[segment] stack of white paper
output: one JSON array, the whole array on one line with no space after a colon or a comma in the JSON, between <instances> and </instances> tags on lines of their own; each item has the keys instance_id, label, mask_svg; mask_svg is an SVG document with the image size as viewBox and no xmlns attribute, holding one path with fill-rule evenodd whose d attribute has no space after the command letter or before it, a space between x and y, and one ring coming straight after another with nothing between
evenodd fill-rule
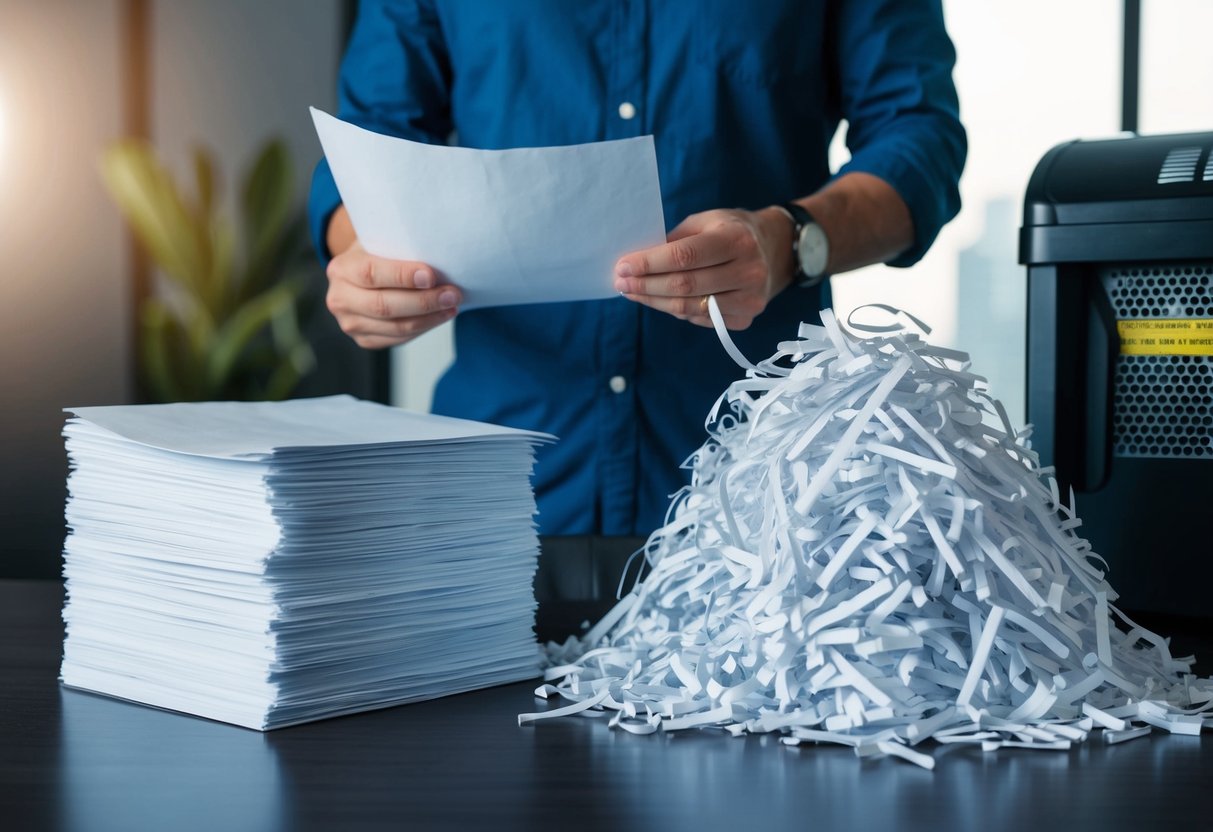
<instances>
[{"instance_id":1,"label":"stack of white paper","mask_svg":"<svg viewBox=\"0 0 1213 832\"><path fill-rule=\"evenodd\" d=\"M64 431L71 466L64 568L68 594L62 681L76 687L261 730L529 678L538 672L532 581L538 550L530 476L535 448L552 437L467 421L417 414L343 397L275 403L217 403L73 408Z\"/></svg>"}]
</instances>

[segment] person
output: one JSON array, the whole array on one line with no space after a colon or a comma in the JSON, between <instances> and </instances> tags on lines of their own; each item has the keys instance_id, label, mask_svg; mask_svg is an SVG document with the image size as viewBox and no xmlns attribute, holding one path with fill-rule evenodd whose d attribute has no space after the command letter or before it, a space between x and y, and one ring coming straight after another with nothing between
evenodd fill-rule
<instances>
[{"instance_id":1,"label":"person","mask_svg":"<svg viewBox=\"0 0 1213 832\"><path fill-rule=\"evenodd\" d=\"M616 266L617 299L481 309L459 314L459 274L440 275L427 263L386 260L363 250L323 160L315 170L310 207L312 231L328 270L328 306L345 332L369 350L401 344L453 318L456 358L434 392L434 412L553 433L561 441L541 452L534 476L543 534L645 535L662 523L671 496L687 482L683 462L705 440L704 419L714 401L739 372L712 332L706 302L714 294L739 347L754 359L767 356L831 301L824 277L880 261L903 267L917 262L959 207L958 182L967 148L951 73L955 58L938 0L768 0L743 6L723 0L620 0L476 2L472 0L362 0L340 73L338 116L368 129L414 140L489 149L572 144L653 134L669 240L663 245L622 255ZM835 175L829 170L828 147L843 118L851 158ZM492 212L492 205L468 205L467 240L474 246L478 216Z\"/></svg>"}]
</instances>

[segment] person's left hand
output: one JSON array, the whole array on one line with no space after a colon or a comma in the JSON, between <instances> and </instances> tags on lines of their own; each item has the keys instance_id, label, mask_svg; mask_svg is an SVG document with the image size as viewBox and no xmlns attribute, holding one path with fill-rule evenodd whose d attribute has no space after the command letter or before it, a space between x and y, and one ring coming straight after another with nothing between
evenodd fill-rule
<instances>
[{"instance_id":1,"label":"person's left hand","mask_svg":"<svg viewBox=\"0 0 1213 832\"><path fill-rule=\"evenodd\" d=\"M791 282L791 219L775 207L755 212L727 209L711 210L689 216L669 233L666 244L627 254L617 262L615 288L627 298L701 326L712 327L706 299L714 293L728 329L745 330L764 309L769 301Z\"/></svg>"}]
</instances>

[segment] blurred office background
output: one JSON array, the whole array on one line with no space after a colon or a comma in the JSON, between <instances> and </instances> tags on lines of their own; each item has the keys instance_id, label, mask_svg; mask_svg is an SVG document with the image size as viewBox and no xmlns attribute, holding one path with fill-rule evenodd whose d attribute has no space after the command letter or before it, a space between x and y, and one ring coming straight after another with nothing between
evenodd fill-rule
<instances>
[{"instance_id":1,"label":"blurred office background","mask_svg":"<svg viewBox=\"0 0 1213 832\"><path fill-rule=\"evenodd\" d=\"M0 375L0 402L0 576L52 576L58 574L67 470L60 433L64 406L140 401L135 371L136 295L148 293L156 271L141 257L98 173L103 151L118 137L134 135L149 139L162 160L184 179L190 175L192 149L200 145L211 149L221 172L223 209L234 214L235 185L266 140L282 138L293 158L295 191L301 207L319 151L307 106L336 107L336 72L353 2L333 0L0 0ZM325 316L317 316L311 336L322 362L301 393L350 392L371 395L372 360L358 355ZM318 264L309 276L318 286L325 278Z\"/></svg>"},{"instance_id":2,"label":"blurred office background","mask_svg":"<svg viewBox=\"0 0 1213 832\"><path fill-rule=\"evenodd\" d=\"M59 436L63 406L138 401L134 369L135 299L156 277L140 257L97 173L103 149L121 135L144 135L173 169L185 174L194 144L212 148L229 184L268 137L281 137L291 152L299 201L319 153L306 106L335 107L336 70L355 0L0 0L0 391L0 576L52 576L58 573L66 465ZM1015 418L1023 419L1024 335L1024 272L1015 262L1022 195L1032 168L1048 148L1069 138L1113 136L1129 114L1144 133L1213 129L1213 60L1205 42L1213 26L1213 3L1201 0L1022 0L1012 4L945 0L944 8L959 57L955 75L970 141L969 162L961 185L964 208L920 264L907 271L875 267L834 279L835 307L842 313L871 300L901 306L934 325L936 340L967 350ZM321 364L304 393L351 392L425 410L435 381L451 358L449 326L379 359L353 351L331 324L320 319L309 332ZM1125 113L1125 61L1139 83ZM847 158L841 132L833 154L836 165ZM324 283L318 266L311 279Z\"/></svg>"}]
</instances>

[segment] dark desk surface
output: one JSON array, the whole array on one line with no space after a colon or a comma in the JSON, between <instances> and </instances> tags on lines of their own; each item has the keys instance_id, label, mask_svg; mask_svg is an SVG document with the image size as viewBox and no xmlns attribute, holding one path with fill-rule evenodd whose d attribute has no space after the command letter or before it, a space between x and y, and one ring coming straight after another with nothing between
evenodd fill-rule
<instances>
[{"instance_id":1,"label":"dark desk surface","mask_svg":"<svg viewBox=\"0 0 1213 832\"><path fill-rule=\"evenodd\" d=\"M1213 737L1156 736L1109 747L1097 739L1068 752L1005 750L986 755L971 748L938 749L934 773L889 759L860 761L847 748L783 748L774 737L733 739L718 733L636 736L609 730L602 719L571 718L519 729L514 715L539 708L530 682L263 734L64 689L56 681L61 639L59 584L48 581L0 581L0 830L139 830L416 829L601 829L1022 830L1196 829L1213 827Z\"/></svg>"}]
</instances>

